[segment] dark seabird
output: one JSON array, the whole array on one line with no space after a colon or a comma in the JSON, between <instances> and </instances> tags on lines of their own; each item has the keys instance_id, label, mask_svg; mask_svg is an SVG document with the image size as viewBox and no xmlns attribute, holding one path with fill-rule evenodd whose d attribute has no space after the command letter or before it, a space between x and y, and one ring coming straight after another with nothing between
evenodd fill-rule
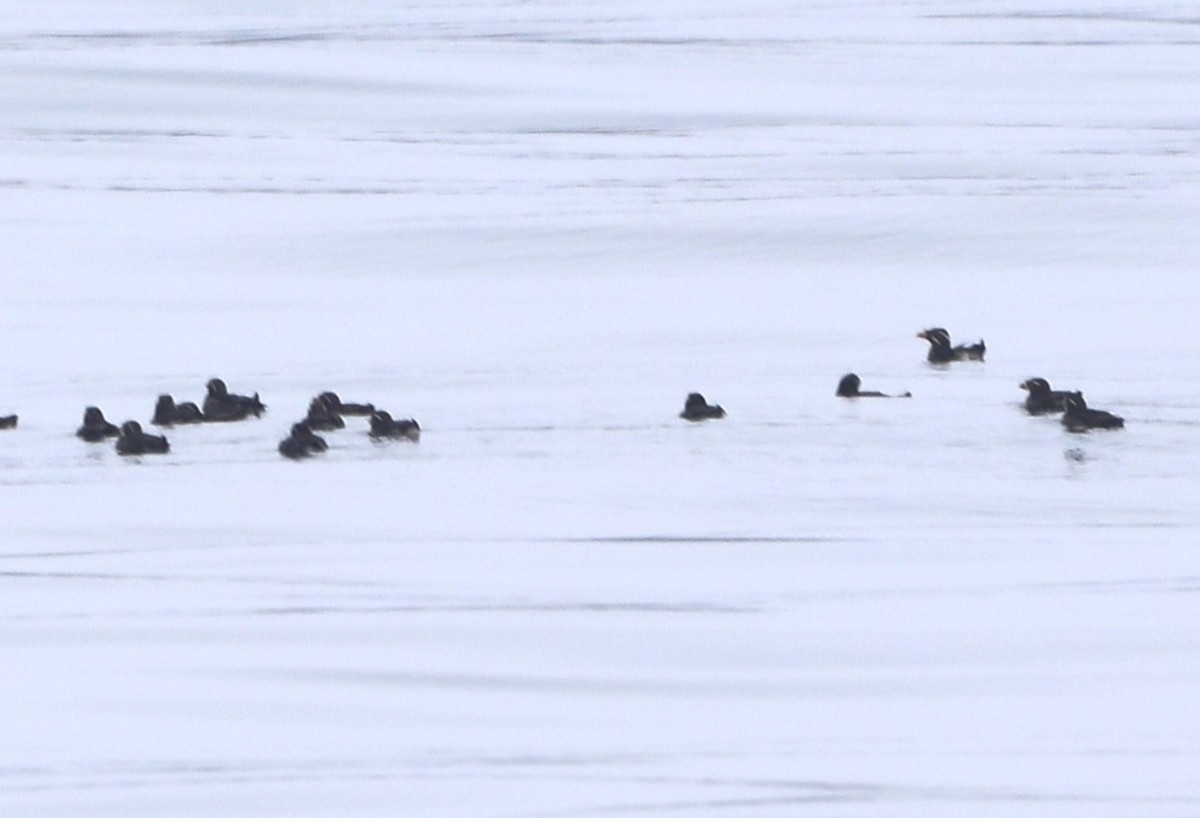
<instances>
[{"instance_id":1,"label":"dark seabird","mask_svg":"<svg viewBox=\"0 0 1200 818\"><path fill-rule=\"evenodd\" d=\"M1088 408L1082 392L1076 391L1068 394L1064 402L1065 406L1062 423L1070 432L1082 432L1096 428L1109 429L1124 428L1124 419L1106 411Z\"/></svg>"},{"instance_id":2,"label":"dark seabird","mask_svg":"<svg viewBox=\"0 0 1200 818\"><path fill-rule=\"evenodd\" d=\"M0 417L0 429L13 429L17 427L18 421L18 415L14 414Z\"/></svg>"},{"instance_id":3,"label":"dark seabird","mask_svg":"<svg viewBox=\"0 0 1200 818\"><path fill-rule=\"evenodd\" d=\"M851 398L864 397L911 397L911 392L906 392L895 396L876 391L860 391L861 379L854 373L849 373L842 378L837 387L836 394L839 397Z\"/></svg>"},{"instance_id":4,"label":"dark seabird","mask_svg":"<svg viewBox=\"0 0 1200 818\"><path fill-rule=\"evenodd\" d=\"M207 394L203 402L202 413L205 421L236 421L245 419L252 415L259 418L266 408L256 392L252 397L229 393L225 384L220 378L213 378L207 384Z\"/></svg>"},{"instance_id":5,"label":"dark seabird","mask_svg":"<svg viewBox=\"0 0 1200 818\"><path fill-rule=\"evenodd\" d=\"M107 421L99 407L90 406L85 409L82 425L76 430L76 436L88 442L98 442L110 437L116 437L121 433L118 426Z\"/></svg>"},{"instance_id":6,"label":"dark seabird","mask_svg":"<svg viewBox=\"0 0 1200 818\"><path fill-rule=\"evenodd\" d=\"M278 450L281 455L290 459L300 459L328 449L328 444L324 439L314 433L312 429L304 422L293 424L289 437L285 438L278 446Z\"/></svg>"},{"instance_id":7,"label":"dark seabird","mask_svg":"<svg viewBox=\"0 0 1200 818\"><path fill-rule=\"evenodd\" d=\"M927 340L931 345L926 359L932 363L946 363L954 361L974 360L983 361L986 349L983 339L974 344L968 345L951 346L950 334L945 328L931 328L918 333L916 337Z\"/></svg>"},{"instance_id":8,"label":"dark seabird","mask_svg":"<svg viewBox=\"0 0 1200 818\"><path fill-rule=\"evenodd\" d=\"M689 393L686 399L684 410L680 413L680 417L689 421L698 421L723 418L727 415L721 406L708 403L701 393Z\"/></svg>"},{"instance_id":9,"label":"dark seabird","mask_svg":"<svg viewBox=\"0 0 1200 818\"><path fill-rule=\"evenodd\" d=\"M419 440L421 431L419 425L415 419L393 419L389 412L377 410L370 415L370 436L375 439L386 438L396 438L405 439L415 442Z\"/></svg>"},{"instance_id":10,"label":"dark seabird","mask_svg":"<svg viewBox=\"0 0 1200 818\"><path fill-rule=\"evenodd\" d=\"M1031 378L1020 384L1020 388L1025 390L1029 393L1024 403L1024 407L1029 414L1036 415L1051 413L1056 413L1064 411L1066 398L1074 393L1068 391L1052 390L1048 381L1043 378Z\"/></svg>"},{"instance_id":11,"label":"dark seabird","mask_svg":"<svg viewBox=\"0 0 1200 818\"><path fill-rule=\"evenodd\" d=\"M370 416L375 410L374 405L369 403L344 403L336 393L328 391L317 396L333 414L345 416Z\"/></svg>"},{"instance_id":12,"label":"dark seabird","mask_svg":"<svg viewBox=\"0 0 1200 818\"><path fill-rule=\"evenodd\" d=\"M117 453L121 455L137 455L157 453L165 453L169 451L169 443L164 436L146 434L137 421L127 421L121 425L120 434L115 444Z\"/></svg>"},{"instance_id":13,"label":"dark seabird","mask_svg":"<svg viewBox=\"0 0 1200 818\"><path fill-rule=\"evenodd\" d=\"M340 415L331 410L327 402L319 396L311 401L304 422L313 431L330 431L345 428L345 422Z\"/></svg>"},{"instance_id":14,"label":"dark seabird","mask_svg":"<svg viewBox=\"0 0 1200 818\"><path fill-rule=\"evenodd\" d=\"M204 417L200 408L193 402L176 403L172 396L168 394L163 394L158 397L151 423L160 426L171 426L177 424L193 424L203 422Z\"/></svg>"}]
</instances>

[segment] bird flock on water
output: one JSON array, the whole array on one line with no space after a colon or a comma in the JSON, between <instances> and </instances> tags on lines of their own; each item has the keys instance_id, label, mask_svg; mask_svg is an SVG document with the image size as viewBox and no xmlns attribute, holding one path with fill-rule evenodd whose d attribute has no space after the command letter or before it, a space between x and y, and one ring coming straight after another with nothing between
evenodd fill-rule
<instances>
[{"instance_id":1,"label":"bird flock on water","mask_svg":"<svg viewBox=\"0 0 1200 818\"><path fill-rule=\"evenodd\" d=\"M397 418L370 403L344 403L336 393L327 390L312 398L305 417L292 425L289 435L278 444L279 455L289 459L303 459L327 450L329 444L317 433L338 430L346 427L345 417L368 417L368 435L375 440L420 441L421 429L415 418ZM168 429L179 425L234 422L260 417L268 409L257 393L251 396L230 393L224 381L215 377L206 384L206 395L201 404L188 401L178 404L170 394L159 395L150 424ZM1070 432L1124 428L1124 419L1109 412L1089 407L1081 390L1055 390L1044 377L1031 377L1018 386L1028 393L1023 406L1030 415L1060 413L1063 426ZM125 456L169 453L171 445L164 435L147 433L137 420L128 420L118 426L108 421L100 408L91 405L84 410L82 425L76 430L76 437L93 444L115 438L115 452ZM962 361L983 361L986 353L985 342L953 346L948 330L938 327L924 330L916 335L930 343L926 361L937 366ZM680 418L694 422L721 419L727 415L722 405L710 404L700 392L688 393ZM861 377L850 372L841 379L834 394L841 398L911 398L910 391L894 395L861 389ZM17 414L0 416L0 429L15 429L19 423Z\"/></svg>"},{"instance_id":2,"label":"bird flock on water","mask_svg":"<svg viewBox=\"0 0 1200 818\"><path fill-rule=\"evenodd\" d=\"M375 440L400 439L415 442L420 438L420 426L414 418L396 419L388 412L368 403L345 403L335 392L322 392L313 398L303 419L293 424L289 434L277 447L282 457L300 459L328 450L328 443L316 432L344 429L346 416L363 416L368 418L368 434ZM236 422L259 417L268 409L257 393L251 396L230 393L224 381L214 377L206 384L207 395L200 406L193 402L176 402L170 394L158 396L151 424L167 428L181 425ZM87 442L95 443L114 438L116 453L124 455L162 454L170 451L170 444L165 435L145 433L138 421L128 420L119 426L108 421L99 407L89 406L84 411L82 425L76 430L76 436Z\"/></svg>"},{"instance_id":3,"label":"bird flock on water","mask_svg":"<svg viewBox=\"0 0 1200 818\"><path fill-rule=\"evenodd\" d=\"M1029 392L1023 406L1032 415L1061 413L1063 426L1071 432L1085 432L1092 429L1115 429L1124 427L1124 419L1110 412L1089 408L1081 391L1053 390L1046 379L1034 376L1020 384L1020 388ZM962 361L984 361L987 344L982 340L972 344L953 345L948 331L940 327L923 330L916 336L929 342L927 361L932 364L941 365ZM701 393L690 393L679 416L691 422L723 418L727 412L719 405L709 404ZM882 398L911 398L911 391L893 395L877 391L865 391L861 389L861 379L856 373L847 373L840 381L835 392L837 397L852 399L873 397Z\"/></svg>"}]
</instances>

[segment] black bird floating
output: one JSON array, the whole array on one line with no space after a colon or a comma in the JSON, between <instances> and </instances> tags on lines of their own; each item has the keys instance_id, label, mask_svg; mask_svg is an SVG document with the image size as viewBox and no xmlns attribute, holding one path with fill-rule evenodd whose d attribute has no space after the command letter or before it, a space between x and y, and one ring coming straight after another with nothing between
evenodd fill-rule
<instances>
[{"instance_id":1,"label":"black bird floating","mask_svg":"<svg viewBox=\"0 0 1200 818\"><path fill-rule=\"evenodd\" d=\"M369 403L365 404L359 403L343 403L340 397L332 391L321 392L317 397L331 413L343 416L370 416L375 410L374 405Z\"/></svg>"},{"instance_id":2,"label":"black bird floating","mask_svg":"<svg viewBox=\"0 0 1200 818\"><path fill-rule=\"evenodd\" d=\"M836 392L836 396L846 398L873 397L912 397L911 393L907 391L899 395L891 395L876 391L860 391L861 379L856 373L849 373L840 380Z\"/></svg>"},{"instance_id":3,"label":"black bird floating","mask_svg":"<svg viewBox=\"0 0 1200 818\"><path fill-rule=\"evenodd\" d=\"M218 378L213 378L206 384L207 394L203 402L202 412L205 421L223 422L228 421L240 421L251 416L260 417L266 408L256 392L252 397L229 393L225 382Z\"/></svg>"},{"instance_id":4,"label":"black bird floating","mask_svg":"<svg viewBox=\"0 0 1200 818\"><path fill-rule=\"evenodd\" d=\"M172 426L178 424L194 424L203 422L205 418L200 408L193 402L176 403L172 396L168 394L163 394L158 397L151 423L160 426Z\"/></svg>"},{"instance_id":5,"label":"black bird floating","mask_svg":"<svg viewBox=\"0 0 1200 818\"><path fill-rule=\"evenodd\" d=\"M916 337L927 340L930 345L927 360L936 364L970 360L983 361L986 351L986 346L982 339L975 344L952 346L949 332L943 328L931 328L918 333Z\"/></svg>"},{"instance_id":6,"label":"black bird floating","mask_svg":"<svg viewBox=\"0 0 1200 818\"><path fill-rule=\"evenodd\" d=\"M139 423L131 420L122 424L115 446L117 453L121 455L137 455L163 453L169 452L169 443L164 436L146 434L142 429Z\"/></svg>"},{"instance_id":7,"label":"black bird floating","mask_svg":"<svg viewBox=\"0 0 1200 818\"><path fill-rule=\"evenodd\" d=\"M328 401L319 396L311 400L304 423L313 431L331 431L345 428L345 423L340 414L335 413L330 407Z\"/></svg>"},{"instance_id":8,"label":"black bird floating","mask_svg":"<svg viewBox=\"0 0 1200 818\"><path fill-rule=\"evenodd\" d=\"M404 439L414 442L419 441L421 431L419 425L415 419L394 419L387 411L377 410L370 415L370 428L369 435L375 439Z\"/></svg>"},{"instance_id":9,"label":"black bird floating","mask_svg":"<svg viewBox=\"0 0 1200 818\"><path fill-rule=\"evenodd\" d=\"M1124 419L1107 411L1092 409L1088 407L1081 391L1076 391L1068 394L1065 400L1065 408L1062 420L1063 425L1071 432L1083 432L1093 429L1116 429L1124 427Z\"/></svg>"},{"instance_id":10,"label":"black bird floating","mask_svg":"<svg viewBox=\"0 0 1200 818\"><path fill-rule=\"evenodd\" d=\"M726 411L719 405L709 404L701 393L690 393L686 398L684 410L680 413L680 417L686 420L695 422L711 419L718 419L726 417Z\"/></svg>"},{"instance_id":11,"label":"black bird floating","mask_svg":"<svg viewBox=\"0 0 1200 818\"><path fill-rule=\"evenodd\" d=\"M278 450L281 455L292 460L305 458L328 449L328 443L314 432L304 421L293 425L289 436L279 443Z\"/></svg>"},{"instance_id":12,"label":"black bird floating","mask_svg":"<svg viewBox=\"0 0 1200 818\"><path fill-rule=\"evenodd\" d=\"M93 405L85 408L82 425L76 431L76 436L88 442L99 442L110 437L116 437L121 433L118 426L106 420L101 410Z\"/></svg>"},{"instance_id":13,"label":"black bird floating","mask_svg":"<svg viewBox=\"0 0 1200 818\"><path fill-rule=\"evenodd\" d=\"M1029 414L1036 415L1064 412L1066 399L1073 392L1051 389L1050 383L1046 379L1038 377L1029 379L1020 384L1020 388L1025 390L1029 393L1024 403L1024 407Z\"/></svg>"}]
</instances>

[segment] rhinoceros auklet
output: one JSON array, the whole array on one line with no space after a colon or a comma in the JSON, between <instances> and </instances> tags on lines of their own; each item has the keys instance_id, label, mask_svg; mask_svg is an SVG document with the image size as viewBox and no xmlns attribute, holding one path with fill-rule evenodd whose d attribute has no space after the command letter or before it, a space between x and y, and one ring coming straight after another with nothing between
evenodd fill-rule
<instances>
[{"instance_id":1,"label":"rhinoceros auklet","mask_svg":"<svg viewBox=\"0 0 1200 818\"><path fill-rule=\"evenodd\" d=\"M173 397L168 394L162 394L157 399L153 417L150 423L160 426L171 426L177 424L192 424L204 422L204 417L200 408L193 402L176 403Z\"/></svg>"},{"instance_id":2,"label":"rhinoceros auklet","mask_svg":"<svg viewBox=\"0 0 1200 818\"><path fill-rule=\"evenodd\" d=\"M376 410L373 404L353 403L344 403L336 393L328 391L318 394L317 399L323 402L330 412L344 416L368 416Z\"/></svg>"},{"instance_id":3,"label":"rhinoceros auklet","mask_svg":"<svg viewBox=\"0 0 1200 818\"><path fill-rule=\"evenodd\" d=\"M899 395L891 395L876 391L860 391L861 379L856 373L849 373L842 378L837 387L836 394L839 397L851 398L866 397L911 397L911 392L905 392Z\"/></svg>"},{"instance_id":4,"label":"rhinoceros auklet","mask_svg":"<svg viewBox=\"0 0 1200 818\"><path fill-rule=\"evenodd\" d=\"M202 411L205 421L236 421L245 419L252 415L259 418L266 408L256 392L252 397L229 393L225 382L218 378L213 378L206 385L207 394L203 402Z\"/></svg>"},{"instance_id":5,"label":"rhinoceros auklet","mask_svg":"<svg viewBox=\"0 0 1200 818\"><path fill-rule=\"evenodd\" d=\"M110 437L116 437L121 433L118 426L106 420L101 410L94 406L89 406L84 410L83 422L76 432L76 436L88 442L98 442Z\"/></svg>"},{"instance_id":6,"label":"rhinoceros auklet","mask_svg":"<svg viewBox=\"0 0 1200 818\"><path fill-rule=\"evenodd\" d=\"M415 419L393 419L389 412L381 410L376 410L370 416L370 436L377 439L384 438L394 438L405 439L415 442L419 440L421 432L420 427Z\"/></svg>"},{"instance_id":7,"label":"rhinoceros auklet","mask_svg":"<svg viewBox=\"0 0 1200 818\"><path fill-rule=\"evenodd\" d=\"M314 433L305 421L293 425L289 437L285 438L278 446L278 450L281 455L290 459L300 459L328 449L328 444L324 439Z\"/></svg>"},{"instance_id":8,"label":"rhinoceros auklet","mask_svg":"<svg viewBox=\"0 0 1200 818\"><path fill-rule=\"evenodd\" d=\"M137 455L157 453L165 453L169 451L169 443L164 436L146 434L142 429L139 423L131 420L122 424L120 434L115 445L117 453L123 455Z\"/></svg>"},{"instance_id":9,"label":"rhinoceros auklet","mask_svg":"<svg viewBox=\"0 0 1200 818\"><path fill-rule=\"evenodd\" d=\"M1066 398L1073 393L1068 391L1052 390L1050 384L1046 379L1038 377L1029 379L1020 384L1020 388L1025 390L1029 393L1024 403L1024 407L1029 414L1037 415L1060 412L1064 411Z\"/></svg>"},{"instance_id":10,"label":"rhinoceros auklet","mask_svg":"<svg viewBox=\"0 0 1200 818\"><path fill-rule=\"evenodd\" d=\"M946 363L955 361L974 360L983 361L986 349L983 339L974 344L968 345L951 346L950 334L945 328L931 328L918 333L916 337L927 340L931 345L926 359L932 363Z\"/></svg>"},{"instance_id":11,"label":"rhinoceros auklet","mask_svg":"<svg viewBox=\"0 0 1200 818\"><path fill-rule=\"evenodd\" d=\"M1069 393L1064 402L1065 408L1062 420L1063 425L1071 432L1081 432L1096 428L1113 429L1124 427L1124 419L1107 411L1092 409L1088 407L1081 391L1076 391Z\"/></svg>"},{"instance_id":12,"label":"rhinoceros auklet","mask_svg":"<svg viewBox=\"0 0 1200 818\"><path fill-rule=\"evenodd\" d=\"M684 410L680 413L680 417L689 421L698 421L723 418L727 415L725 411L720 405L708 404L702 393L689 393L686 399Z\"/></svg>"}]
</instances>

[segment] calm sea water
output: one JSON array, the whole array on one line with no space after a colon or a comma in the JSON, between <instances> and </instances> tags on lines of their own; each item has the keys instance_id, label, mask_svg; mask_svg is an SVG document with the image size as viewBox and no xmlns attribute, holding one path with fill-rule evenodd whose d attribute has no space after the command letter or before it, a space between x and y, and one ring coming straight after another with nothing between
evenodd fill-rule
<instances>
[{"instance_id":1,"label":"calm sea water","mask_svg":"<svg viewBox=\"0 0 1200 818\"><path fill-rule=\"evenodd\" d=\"M460 4L188 4L168 10L121 2L58 3L7 15L0 29L0 245L5 247L0 414L20 413L20 428L0 434L0 807L13 815L920 815L1193 815L1200 810L1197 630L1200 343L1195 328L1200 123L1191 100L1200 75L1194 14L1183 4L908 3ZM211 376L264 397L270 412L257 422L171 430L172 454L129 461L72 437L85 405L146 422L159 392L197 401ZM317 462L285 463L274 448L314 394L327 388L420 420L420 444L373 444L355 418ZM1128 418L1125 431L1070 436L1054 418L1025 416L1017 383L1038 374ZM915 332L935 325L989 344L988 361L931 368ZM847 371L908 400L840 402L832 391ZM691 426L675 417L693 389L729 410L727 420Z\"/></svg>"}]
</instances>

